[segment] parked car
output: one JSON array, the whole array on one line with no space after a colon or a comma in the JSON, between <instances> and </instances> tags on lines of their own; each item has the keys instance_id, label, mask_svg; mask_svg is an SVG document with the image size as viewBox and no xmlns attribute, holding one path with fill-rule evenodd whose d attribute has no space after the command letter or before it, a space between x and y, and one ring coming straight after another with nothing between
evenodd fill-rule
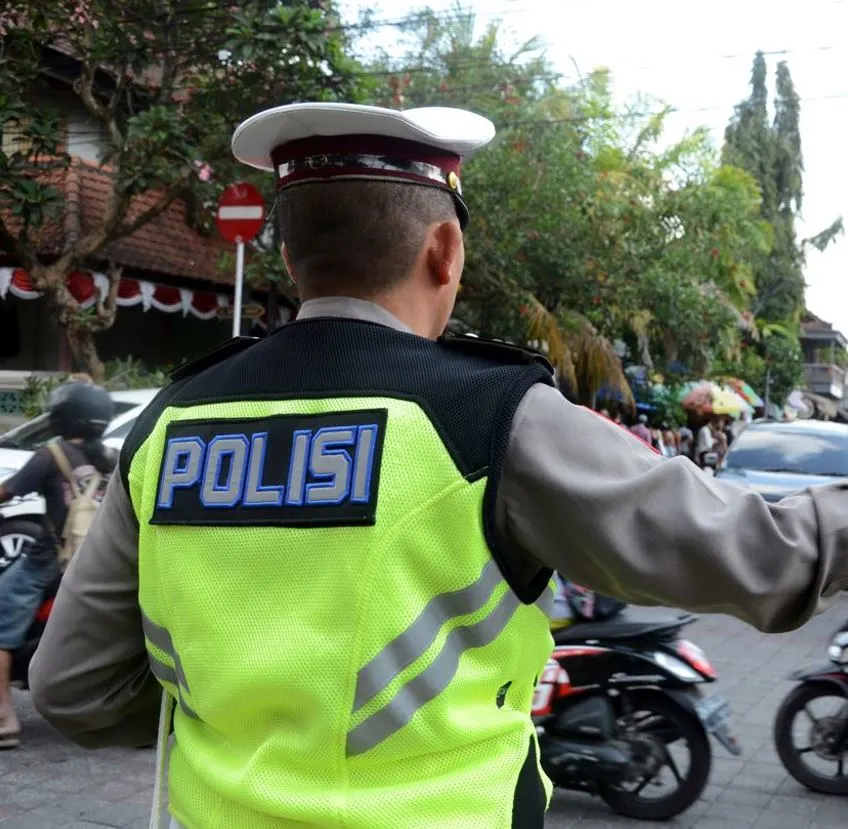
<instances>
[{"instance_id":1,"label":"parked car","mask_svg":"<svg viewBox=\"0 0 848 829\"><path fill-rule=\"evenodd\" d=\"M789 422L756 421L745 428L732 444L724 461L716 472L716 477L757 491L767 500L773 502L812 486L848 480L848 425L814 420L800 420Z\"/></svg>"},{"instance_id":2,"label":"parked car","mask_svg":"<svg viewBox=\"0 0 848 829\"><path fill-rule=\"evenodd\" d=\"M34 493L11 501L0 507L0 573L19 556L24 546L43 531L42 517L45 511L44 498ZM13 475L23 467L35 451L54 437L47 415L41 415L0 436L0 483ZM119 450L139 415L158 393L157 389L112 392L112 397L115 404L115 416L104 433L104 443L115 450Z\"/></svg>"}]
</instances>

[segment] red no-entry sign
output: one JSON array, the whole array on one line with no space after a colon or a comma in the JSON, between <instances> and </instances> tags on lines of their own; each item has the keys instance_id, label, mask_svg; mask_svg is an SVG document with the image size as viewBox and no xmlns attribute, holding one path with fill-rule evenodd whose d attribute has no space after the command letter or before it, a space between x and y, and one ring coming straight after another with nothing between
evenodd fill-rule
<instances>
[{"instance_id":1,"label":"red no-entry sign","mask_svg":"<svg viewBox=\"0 0 848 829\"><path fill-rule=\"evenodd\" d=\"M219 232L227 240L234 243L245 243L255 237L263 228L265 217L265 206L261 193L251 184L242 182L234 184L226 188L220 197L216 221Z\"/></svg>"}]
</instances>

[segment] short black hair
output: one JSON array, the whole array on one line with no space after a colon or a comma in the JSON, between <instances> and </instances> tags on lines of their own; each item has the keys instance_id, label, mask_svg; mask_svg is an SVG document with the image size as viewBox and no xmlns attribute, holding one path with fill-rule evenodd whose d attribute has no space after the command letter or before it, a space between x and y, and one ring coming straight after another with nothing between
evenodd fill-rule
<instances>
[{"instance_id":1,"label":"short black hair","mask_svg":"<svg viewBox=\"0 0 848 829\"><path fill-rule=\"evenodd\" d=\"M302 299L339 294L369 298L393 287L408 276L423 245L428 227L435 223L456 220L457 215L453 200L449 193L430 186L384 181L354 181L306 182L286 189L278 197L277 210L280 236L297 276L298 288Z\"/></svg>"}]
</instances>

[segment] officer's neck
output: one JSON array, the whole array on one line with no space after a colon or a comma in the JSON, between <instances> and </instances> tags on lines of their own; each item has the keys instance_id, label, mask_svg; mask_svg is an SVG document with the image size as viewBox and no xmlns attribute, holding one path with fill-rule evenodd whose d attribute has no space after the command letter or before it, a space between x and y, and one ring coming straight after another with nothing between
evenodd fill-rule
<instances>
[{"instance_id":1,"label":"officer's neck","mask_svg":"<svg viewBox=\"0 0 848 829\"><path fill-rule=\"evenodd\" d=\"M442 332L444 325L440 323L440 314L423 299L410 296L405 292L391 293L369 298L339 295L305 299L298 314L298 319L323 316L342 317L364 320L431 339L437 338Z\"/></svg>"},{"instance_id":2,"label":"officer's neck","mask_svg":"<svg viewBox=\"0 0 848 829\"><path fill-rule=\"evenodd\" d=\"M445 323L440 323L438 309L434 308L423 299L400 295L391 294L385 297L374 298L373 302L403 325L405 329L422 337L430 339L437 339L443 332Z\"/></svg>"}]
</instances>

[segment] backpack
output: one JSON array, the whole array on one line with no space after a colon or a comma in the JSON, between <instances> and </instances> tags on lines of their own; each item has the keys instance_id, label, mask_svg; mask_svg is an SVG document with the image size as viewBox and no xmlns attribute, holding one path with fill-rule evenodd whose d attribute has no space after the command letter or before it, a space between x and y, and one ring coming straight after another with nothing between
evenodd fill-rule
<instances>
[{"instance_id":1,"label":"backpack","mask_svg":"<svg viewBox=\"0 0 848 829\"><path fill-rule=\"evenodd\" d=\"M63 569L80 547L90 527L99 505L95 497L104 479L100 473L93 474L84 488L80 486L73 472L70 462L58 443L50 443L48 447L60 471L70 486L72 498L65 523L60 536L59 559Z\"/></svg>"}]
</instances>

